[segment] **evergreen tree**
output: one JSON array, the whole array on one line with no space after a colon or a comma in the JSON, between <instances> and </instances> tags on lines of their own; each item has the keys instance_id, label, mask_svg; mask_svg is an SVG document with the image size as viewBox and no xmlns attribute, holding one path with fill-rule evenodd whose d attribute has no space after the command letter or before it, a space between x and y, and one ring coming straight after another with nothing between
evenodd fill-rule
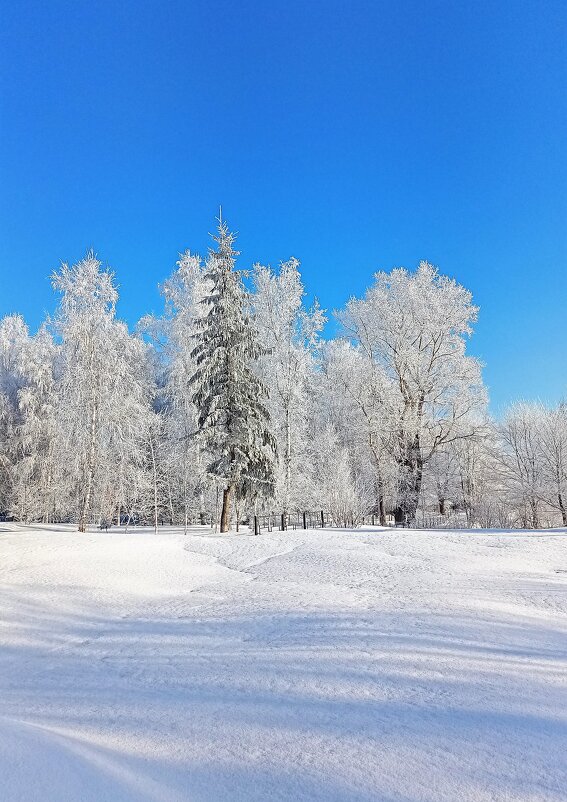
<instances>
[{"instance_id":1,"label":"evergreen tree","mask_svg":"<svg viewBox=\"0 0 567 802\"><path fill-rule=\"evenodd\" d=\"M230 524L230 508L236 494L250 498L273 495L275 440L270 431L270 417L263 400L269 394L254 370L254 364L262 352L247 310L247 295L240 272L234 269L237 252L233 249L234 236L223 221L219 220L218 236L213 238L219 247L209 254L206 277L210 282L211 292L203 301L207 308L207 314L197 322L196 346L192 352L198 366L191 380L195 390L193 400L198 410L198 427L211 458L207 471L224 484L220 532L228 531Z\"/></svg>"}]
</instances>

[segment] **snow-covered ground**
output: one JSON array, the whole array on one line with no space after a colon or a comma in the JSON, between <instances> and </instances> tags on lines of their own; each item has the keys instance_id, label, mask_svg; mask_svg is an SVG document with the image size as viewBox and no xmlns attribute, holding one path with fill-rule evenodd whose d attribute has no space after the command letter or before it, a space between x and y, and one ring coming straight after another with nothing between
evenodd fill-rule
<instances>
[{"instance_id":1,"label":"snow-covered ground","mask_svg":"<svg viewBox=\"0 0 567 802\"><path fill-rule=\"evenodd\" d=\"M562 532L319 531L213 536L203 527L186 536L175 530L77 534L70 527L0 525L0 798L6 802L74 802L272 800L431 802L566 800L567 796L567 535Z\"/></svg>"}]
</instances>

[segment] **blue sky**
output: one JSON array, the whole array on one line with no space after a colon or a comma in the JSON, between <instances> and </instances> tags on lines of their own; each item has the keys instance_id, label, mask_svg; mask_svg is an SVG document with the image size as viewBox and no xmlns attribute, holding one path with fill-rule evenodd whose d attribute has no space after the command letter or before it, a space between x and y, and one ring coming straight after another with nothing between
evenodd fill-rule
<instances>
[{"instance_id":1,"label":"blue sky","mask_svg":"<svg viewBox=\"0 0 567 802\"><path fill-rule=\"evenodd\" d=\"M293 255L300 259L307 291L330 310L365 290L376 270L415 266L424 257L471 289L482 310L470 350L482 358L495 414L517 397L556 401L567 394L566 302L567 298L567 6L564 2L392 0L340 2L238 2L143 2L33 2L0 0L0 315L20 310L34 330L55 302L47 277L61 260L75 261L91 246L115 270L121 287L120 315L132 323L144 313L162 309L157 286L173 269L179 251L187 247L205 253L219 204L239 236L242 267L257 261L274 264Z\"/></svg>"}]
</instances>

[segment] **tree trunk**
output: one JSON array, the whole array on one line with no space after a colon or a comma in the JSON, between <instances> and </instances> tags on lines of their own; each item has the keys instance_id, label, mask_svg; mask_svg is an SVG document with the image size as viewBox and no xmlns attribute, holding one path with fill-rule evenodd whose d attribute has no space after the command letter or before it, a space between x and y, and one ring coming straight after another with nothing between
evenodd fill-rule
<instances>
[{"instance_id":1,"label":"tree trunk","mask_svg":"<svg viewBox=\"0 0 567 802\"><path fill-rule=\"evenodd\" d=\"M234 486L233 484L229 484L223 491L223 500L221 516L220 529L220 533L228 532L230 528L230 510Z\"/></svg>"},{"instance_id":2,"label":"tree trunk","mask_svg":"<svg viewBox=\"0 0 567 802\"><path fill-rule=\"evenodd\" d=\"M394 518L396 525L401 525L399 524L405 525L405 514L404 510L401 506L397 506L394 511Z\"/></svg>"},{"instance_id":3,"label":"tree trunk","mask_svg":"<svg viewBox=\"0 0 567 802\"><path fill-rule=\"evenodd\" d=\"M565 506L561 492L558 492L558 502L562 517L563 526L567 528L567 510Z\"/></svg>"},{"instance_id":4,"label":"tree trunk","mask_svg":"<svg viewBox=\"0 0 567 802\"><path fill-rule=\"evenodd\" d=\"M84 480L85 484L80 514L78 531L84 533L86 530L93 486L94 482L96 445L96 435L98 404L93 399L93 404L91 410L90 431L87 461Z\"/></svg>"},{"instance_id":5,"label":"tree trunk","mask_svg":"<svg viewBox=\"0 0 567 802\"><path fill-rule=\"evenodd\" d=\"M386 516L384 494L384 487L382 479L380 472L377 477L378 501L378 509L379 519L380 525L384 527L387 525Z\"/></svg>"},{"instance_id":6,"label":"tree trunk","mask_svg":"<svg viewBox=\"0 0 567 802\"><path fill-rule=\"evenodd\" d=\"M378 502L378 512L380 525L384 527L387 526L384 493L384 484L382 478L381 465L380 461L379 450L375 447L374 442L373 433L369 431L369 444L376 468L376 482Z\"/></svg>"},{"instance_id":7,"label":"tree trunk","mask_svg":"<svg viewBox=\"0 0 567 802\"><path fill-rule=\"evenodd\" d=\"M530 502L531 512L531 523L533 529L539 529L540 527L539 514L538 503L536 499L532 499Z\"/></svg>"},{"instance_id":8,"label":"tree trunk","mask_svg":"<svg viewBox=\"0 0 567 802\"><path fill-rule=\"evenodd\" d=\"M380 525L384 527L387 526L386 512L385 509L384 497L382 492L380 492L379 497L379 517Z\"/></svg>"},{"instance_id":9,"label":"tree trunk","mask_svg":"<svg viewBox=\"0 0 567 802\"><path fill-rule=\"evenodd\" d=\"M48 464L47 475L45 481L45 491L42 495L45 502L45 506L43 516L43 523L50 523L50 512L52 492L52 483L53 466L51 456L51 447L48 454Z\"/></svg>"},{"instance_id":10,"label":"tree trunk","mask_svg":"<svg viewBox=\"0 0 567 802\"><path fill-rule=\"evenodd\" d=\"M95 347L92 334L89 343L89 361L86 380L90 383L90 401L89 440L85 470L83 477L83 489L82 500L79 519L78 531L84 533L86 530L94 481L98 408L97 389L95 385L94 365L95 353Z\"/></svg>"},{"instance_id":11,"label":"tree trunk","mask_svg":"<svg viewBox=\"0 0 567 802\"><path fill-rule=\"evenodd\" d=\"M158 500L157 477L157 470L155 452L153 441L153 436L150 432L149 442L152 466L154 513L154 533L157 534L158 528Z\"/></svg>"},{"instance_id":12,"label":"tree trunk","mask_svg":"<svg viewBox=\"0 0 567 802\"><path fill-rule=\"evenodd\" d=\"M170 525L173 526L175 517L174 512L172 494L171 487L171 483L169 474L167 475L168 497L168 502L170 513Z\"/></svg>"},{"instance_id":13,"label":"tree trunk","mask_svg":"<svg viewBox=\"0 0 567 802\"><path fill-rule=\"evenodd\" d=\"M416 517L423 476L423 460L421 452L420 441L419 435L416 435L411 443L406 445L405 452L401 464L401 468L403 472L403 480L401 488L402 494L399 512L403 511L404 517L404 524L406 523L410 526L415 526L416 522Z\"/></svg>"},{"instance_id":14,"label":"tree trunk","mask_svg":"<svg viewBox=\"0 0 567 802\"><path fill-rule=\"evenodd\" d=\"M288 405L286 409L285 424L286 439L285 458L285 501L286 511L290 502L291 490L291 465L292 461L291 434L291 417L288 399Z\"/></svg>"}]
</instances>

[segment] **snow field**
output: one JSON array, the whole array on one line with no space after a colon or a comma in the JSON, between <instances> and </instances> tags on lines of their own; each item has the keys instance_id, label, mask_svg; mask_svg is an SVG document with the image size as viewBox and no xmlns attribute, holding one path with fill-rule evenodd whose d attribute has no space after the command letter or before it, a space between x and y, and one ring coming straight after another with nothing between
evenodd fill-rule
<instances>
[{"instance_id":1,"label":"snow field","mask_svg":"<svg viewBox=\"0 0 567 802\"><path fill-rule=\"evenodd\" d=\"M559 801L566 799L567 707L567 536L562 532L455 532L336 530L221 536L196 526L187 537L177 530L77 534L66 526L53 527L0 524L0 771L3 798L9 802L236 800L319 800L327 802Z\"/></svg>"}]
</instances>

